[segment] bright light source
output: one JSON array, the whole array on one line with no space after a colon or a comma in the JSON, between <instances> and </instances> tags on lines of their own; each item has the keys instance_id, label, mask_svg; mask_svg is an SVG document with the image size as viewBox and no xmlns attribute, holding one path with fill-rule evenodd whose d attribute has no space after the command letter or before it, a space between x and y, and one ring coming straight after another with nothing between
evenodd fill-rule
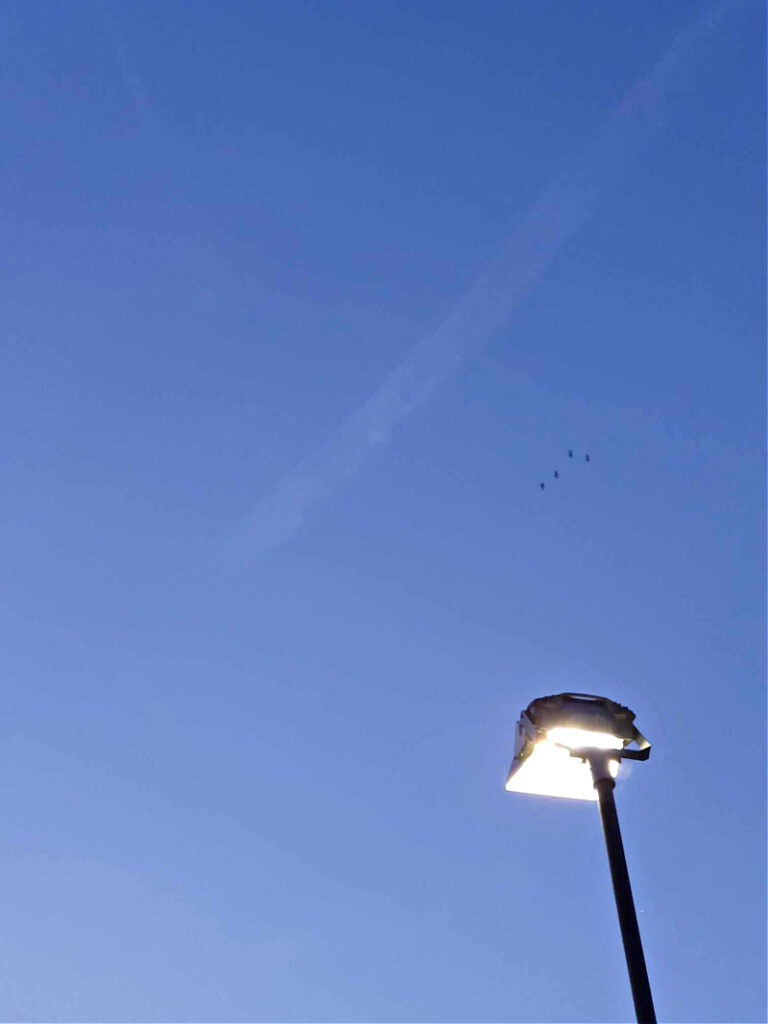
<instances>
[{"instance_id":1,"label":"bright light source","mask_svg":"<svg viewBox=\"0 0 768 1024\"><path fill-rule=\"evenodd\" d=\"M620 750L624 746L622 739L611 734L575 728L561 727L556 727L547 731L547 739L553 743L558 744L574 749L589 747L603 749L613 749Z\"/></svg>"},{"instance_id":2,"label":"bright light source","mask_svg":"<svg viewBox=\"0 0 768 1024\"><path fill-rule=\"evenodd\" d=\"M624 756L632 756L626 749L632 742L642 751L650 746L634 725L634 713L613 701L591 695L566 693L534 700L523 713L517 725L515 754L506 785L507 791L594 801L598 799L591 765L588 761L572 756L571 751L588 750L621 751ZM619 759L609 758L607 768L612 778L618 775Z\"/></svg>"},{"instance_id":3,"label":"bright light source","mask_svg":"<svg viewBox=\"0 0 768 1024\"><path fill-rule=\"evenodd\" d=\"M567 798L598 803L613 884L623 944L628 967L637 1021L643 1024L657 1024L614 799L615 780L621 759L647 761L651 746L634 724L635 714L630 709L607 698L582 693L562 693L536 699L522 712L516 726L514 757L505 783L508 792Z\"/></svg>"},{"instance_id":4,"label":"bright light source","mask_svg":"<svg viewBox=\"0 0 768 1024\"><path fill-rule=\"evenodd\" d=\"M593 785L591 770L587 763L571 755L567 748L544 739L536 743L532 751L515 772L511 773L506 785L507 791L514 792L595 801L598 797ZM612 777L616 777L619 765L617 761L611 761L609 767ZM580 732L584 735L589 735L583 730L552 730L553 732L564 731ZM608 744L602 744L604 750Z\"/></svg>"}]
</instances>

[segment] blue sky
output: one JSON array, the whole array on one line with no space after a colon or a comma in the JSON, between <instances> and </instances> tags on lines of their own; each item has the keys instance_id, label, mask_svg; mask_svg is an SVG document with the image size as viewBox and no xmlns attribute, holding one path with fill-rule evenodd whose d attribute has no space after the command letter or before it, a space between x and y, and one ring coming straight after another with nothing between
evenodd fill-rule
<instances>
[{"instance_id":1,"label":"blue sky","mask_svg":"<svg viewBox=\"0 0 768 1024\"><path fill-rule=\"evenodd\" d=\"M604 693L634 708L654 751L624 775L617 797L659 1018L679 1022L757 1021L765 1014L764 355L764 10L751 0L721 10L698 2L273 2L53 3L8 3L0 13L3 93L2 514L2 983L0 1019L96 1021L625 1021L633 1013L595 807L504 793L516 717L533 697L565 690Z\"/></svg>"}]
</instances>

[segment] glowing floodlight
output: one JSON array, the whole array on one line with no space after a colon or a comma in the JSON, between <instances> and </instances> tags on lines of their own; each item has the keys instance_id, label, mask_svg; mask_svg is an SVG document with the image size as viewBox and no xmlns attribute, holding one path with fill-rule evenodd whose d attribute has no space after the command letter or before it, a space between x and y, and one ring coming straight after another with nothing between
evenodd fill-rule
<instances>
[{"instance_id":1,"label":"glowing floodlight","mask_svg":"<svg viewBox=\"0 0 768 1024\"><path fill-rule=\"evenodd\" d=\"M620 756L648 757L649 745L633 724L635 716L629 709L606 698L582 694L566 693L534 700L522 714L517 724L514 759L506 783L506 790L513 792L596 801L598 797L590 764L573 753L583 750L616 751L618 756L607 755L607 769L613 779L618 773ZM625 750L633 742L637 750Z\"/></svg>"},{"instance_id":2,"label":"glowing floodlight","mask_svg":"<svg viewBox=\"0 0 768 1024\"><path fill-rule=\"evenodd\" d=\"M635 714L622 705L603 697L583 694L565 693L533 700L517 722L514 759L506 782L507 791L597 801L601 819L627 965L638 1024L657 1024L613 794L620 761L624 759L647 760L651 746L634 725Z\"/></svg>"}]
</instances>

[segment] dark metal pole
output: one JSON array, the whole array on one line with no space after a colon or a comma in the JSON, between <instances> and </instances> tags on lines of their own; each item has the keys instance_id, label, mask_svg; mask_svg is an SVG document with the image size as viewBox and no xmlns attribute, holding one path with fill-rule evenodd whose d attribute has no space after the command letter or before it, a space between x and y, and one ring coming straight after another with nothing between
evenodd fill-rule
<instances>
[{"instance_id":1,"label":"dark metal pole","mask_svg":"<svg viewBox=\"0 0 768 1024\"><path fill-rule=\"evenodd\" d=\"M622 938L638 1024L656 1024L656 1018L630 882L613 792L615 784L607 769L607 757L589 757L599 804L599 808L612 879Z\"/></svg>"}]
</instances>

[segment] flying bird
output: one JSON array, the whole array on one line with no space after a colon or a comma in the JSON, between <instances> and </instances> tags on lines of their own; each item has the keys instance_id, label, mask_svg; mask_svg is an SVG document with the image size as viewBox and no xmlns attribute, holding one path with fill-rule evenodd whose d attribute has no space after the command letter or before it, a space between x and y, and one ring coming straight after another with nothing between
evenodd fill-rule
<instances>
[{"instance_id":1,"label":"flying bird","mask_svg":"<svg viewBox=\"0 0 768 1024\"><path fill-rule=\"evenodd\" d=\"M569 448L567 451L567 455L569 459L574 459L575 455L574 449ZM556 468L553 472L554 480L560 480L560 470ZM591 456L588 452L584 454L584 459L587 463L591 462ZM542 491L545 490L545 482L540 482L539 486Z\"/></svg>"}]
</instances>

